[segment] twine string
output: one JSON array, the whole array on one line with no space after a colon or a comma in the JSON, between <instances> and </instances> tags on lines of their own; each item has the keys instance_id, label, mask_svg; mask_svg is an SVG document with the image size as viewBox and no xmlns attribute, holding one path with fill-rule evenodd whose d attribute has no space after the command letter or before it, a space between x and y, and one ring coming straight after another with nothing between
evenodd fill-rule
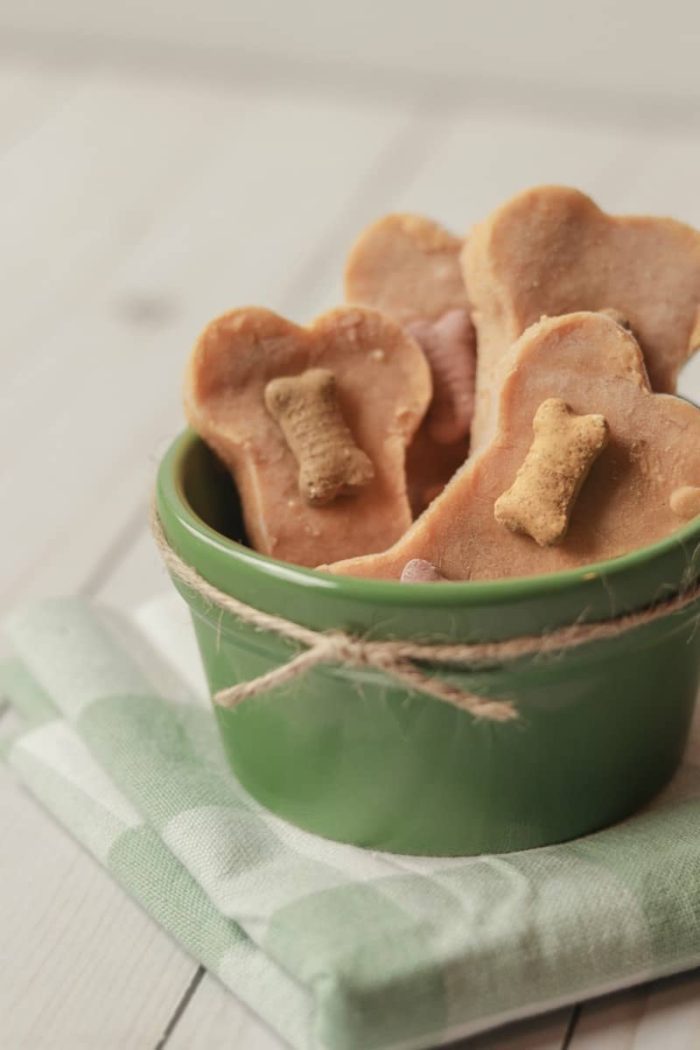
<instances>
[{"instance_id":1,"label":"twine string","mask_svg":"<svg viewBox=\"0 0 700 1050\"><path fill-rule=\"evenodd\" d=\"M592 624L573 624L542 635L523 636L496 642L423 644L403 639L372 641L338 630L319 632L277 615L261 611L218 589L181 558L167 540L155 508L151 512L151 527L155 542L170 573L209 604L260 630L275 634L304 648L285 663L253 679L218 691L212 699L220 706L231 709L249 699L301 677L320 664L333 664L379 671L413 691L424 693L468 712L476 718L497 722L517 720L518 714L512 701L481 696L423 670L422 664L449 666L474 671L490 666L513 662L526 656L536 656L569 650L598 641L612 639L686 609L700 599L700 580L671 598L639 611Z\"/></svg>"}]
</instances>

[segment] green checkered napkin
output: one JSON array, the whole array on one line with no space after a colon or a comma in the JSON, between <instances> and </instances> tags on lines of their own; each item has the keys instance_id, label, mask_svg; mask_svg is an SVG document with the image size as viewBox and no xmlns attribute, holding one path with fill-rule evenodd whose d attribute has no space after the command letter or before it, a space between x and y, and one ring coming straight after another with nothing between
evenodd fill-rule
<instances>
[{"instance_id":1,"label":"green checkered napkin","mask_svg":"<svg viewBox=\"0 0 700 1050\"><path fill-rule=\"evenodd\" d=\"M295 1047L355 1050L433 1046L526 1014L700 964L700 771L691 752L679 776L656 805L618 826L572 843L515 854L461 859L399 857L336 844L299 831L258 806L233 779L220 752L212 716L200 700L203 688L184 608L175 595L154 602L132 622L76 599L46 602L12 618L8 630L17 658L2 668L2 688L25 724L4 751L23 782L170 934Z\"/></svg>"}]
</instances>

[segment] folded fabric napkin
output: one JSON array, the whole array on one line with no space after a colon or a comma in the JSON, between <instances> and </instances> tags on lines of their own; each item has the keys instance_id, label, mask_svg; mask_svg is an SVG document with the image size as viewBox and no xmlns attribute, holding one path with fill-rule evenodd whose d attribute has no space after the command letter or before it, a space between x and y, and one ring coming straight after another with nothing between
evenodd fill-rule
<instances>
[{"instance_id":1,"label":"folded fabric napkin","mask_svg":"<svg viewBox=\"0 0 700 1050\"><path fill-rule=\"evenodd\" d=\"M434 1046L519 1017L700 964L700 739L694 740L683 768L667 791L647 810L615 827L571 843L514 854L468 858L414 858L376 853L323 840L290 826L256 804L235 781L220 750L184 606L175 594L148 604L131 620L76 599L45 602L13 617L7 628L17 656L0 670L2 689L25 723L5 748L6 758L29 789L170 934L295 1047L356 1050Z\"/></svg>"}]
</instances>

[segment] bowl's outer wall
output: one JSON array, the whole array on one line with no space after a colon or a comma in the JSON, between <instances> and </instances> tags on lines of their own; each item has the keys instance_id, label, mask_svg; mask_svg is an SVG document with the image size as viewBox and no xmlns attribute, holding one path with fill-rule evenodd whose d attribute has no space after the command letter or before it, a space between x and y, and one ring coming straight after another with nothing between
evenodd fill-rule
<instances>
[{"instance_id":1,"label":"bowl's outer wall","mask_svg":"<svg viewBox=\"0 0 700 1050\"><path fill-rule=\"evenodd\" d=\"M676 770L685 745L698 686L700 653L699 604L625 635L557 655L472 674L450 672L449 679L477 693L515 700L520 720L502 724L476 720L448 704L392 684L378 672L322 667L276 691L247 701L234 711L216 708L223 744L239 780L262 803L299 826L327 837L379 849L418 854L448 855L511 851L569 839L623 818L657 792ZM261 609L280 613L319 629L337 628L384 637L394 635L459 641L511 637L643 607L698 572L698 536L668 545L650 557L632 558L616 572L580 574L574 579L514 581L513 586L368 584L303 572L232 546L198 522L192 506L214 527L241 536L234 491L217 473L218 467L202 445L187 434L168 452L159 472L158 508L167 537L181 556L218 587ZM293 653L286 643L222 614L177 583L189 603L212 693L270 670Z\"/></svg>"}]
</instances>

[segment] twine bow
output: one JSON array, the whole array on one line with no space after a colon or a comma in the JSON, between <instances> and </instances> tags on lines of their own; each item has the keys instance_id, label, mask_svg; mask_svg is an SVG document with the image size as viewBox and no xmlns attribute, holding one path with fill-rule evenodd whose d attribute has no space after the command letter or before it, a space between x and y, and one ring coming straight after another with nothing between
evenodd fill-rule
<instances>
[{"instance_id":1,"label":"twine bow","mask_svg":"<svg viewBox=\"0 0 700 1050\"><path fill-rule=\"evenodd\" d=\"M593 642L614 638L689 607L700 598L700 580L669 599L634 613L593 624L573 624L544 635L524 636L503 641L465 644L422 644L406 640L368 640L340 631L319 632L279 616L258 610L216 588L181 558L168 542L155 509L151 513L151 527L156 544L171 574L213 606L260 630L270 632L305 647L287 662L256 678L218 691L213 699L220 707L233 708L245 701L304 675L322 663L377 670L413 691L424 693L468 712L476 718L499 722L515 720L519 715L511 701L480 696L424 671L421 664L439 665L475 671L490 665L508 663L524 657L568 650Z\"/></svg>"}]
</instances>

